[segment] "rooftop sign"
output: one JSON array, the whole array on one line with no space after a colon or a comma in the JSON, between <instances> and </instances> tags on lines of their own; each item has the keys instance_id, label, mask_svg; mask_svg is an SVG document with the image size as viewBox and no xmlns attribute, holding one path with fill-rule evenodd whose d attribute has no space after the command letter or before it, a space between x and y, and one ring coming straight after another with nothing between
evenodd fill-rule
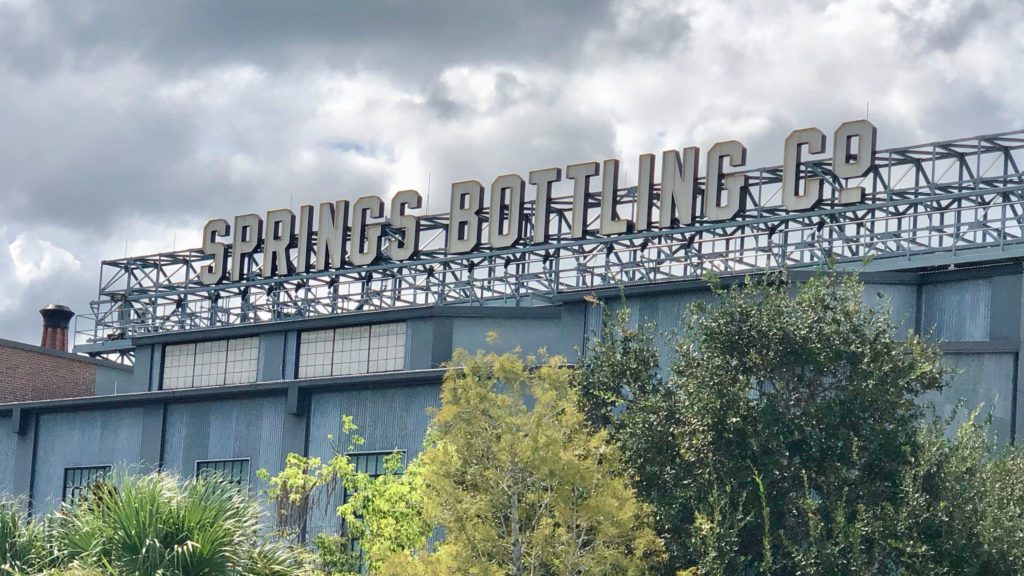
<instances>
[{"instance_id":1,"label":"rooftop sign","mask_svg":"<svg viewBox=\"0 0 1024 576\"><path fill-rule=\"evenodd\" d=\"M1024 130L875 150L875 128L863 120L841 125L828 142L818 129L797 130L786 139L783 165L745 169L741 144L718 144L703 154L692 148L639 157L640 177L619 180L618 162L590 163L494 178L489 195L480 181L452 185L453 214L422 214L420 195L412 191L397 193L387 214L383 200L375 197L281 211L210 222L203 247L103 261L97 298L78 323L88 344L75 346L77 351L112 356L131 353L133 338L163 333L434 305L479 305L528 306L555 303L590 291L696 280L709 273L723 276L785 268L816 268L827 262L883 270L938 266L1024 256Z\"/></svg>"},{"instance_id":2,"label":"rooftop sign","mask_svg":"<svg viewBox=\"0 0 1024 576\"><path fill-rule=\"evenodd\" d=\"M594 234L607 237L646 231L734 220L746 211L747 174L728 170L746 167L747 148L738 141L732 140L714 144L703 157L698 146L662 152L660 164L660 183L655 183L656 155L641 154L634 197L630 199L631 214L624 214L619 160L591 161L558 168L535 169L525 177L510 173L493 179L488 190L479 180L452 183L445 245L447 255L456 255L525 245L542 245L551 242L553 185L565 179L572 182L571 211L568 233L558 237L578 240ZM209 221L204 228L202 252L213 260L199 269L199 281L205 285L242 281L250 277L258 255L262 255L259 276L270 278L370 266L385 259L395 262L414 259L420 253L421 216L411 213L424 205L422 195L415 190L402 190L393 196L385 216L385 201L376 195L300 207L298 214L288 209L270 210L264 217L253 213ZM823 199L823 178L806 169L804 154L825 154L827 135L817 128L795 130L785 139L781 202L787 212L814 210ZM876 129L867 119L843 123L833 133L831 173L841 181L865 177L875 165ZM863 201L864 187L839 187L835 196L837 205L853 205ZM590 206L599 207L599 218L588 223L587 213ZM706 165L703 191L698 183L701 159ZM528 184L535 201L526 202ZM600 192L593 192L595 180L600 182Z\"/></svg>"}]
</instances>

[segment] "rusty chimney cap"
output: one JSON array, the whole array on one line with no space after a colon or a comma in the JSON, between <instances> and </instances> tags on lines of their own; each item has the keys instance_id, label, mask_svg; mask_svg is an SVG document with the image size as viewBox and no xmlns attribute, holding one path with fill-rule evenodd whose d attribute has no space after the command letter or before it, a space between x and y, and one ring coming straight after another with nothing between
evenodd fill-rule
<instances>
[{"instance_id":1,"label":"rusty chimney cap","mask_svg":"<svg viewBox=\"0 0 1024 576\"><path fill-rule=\"evenodd\" d=\"M43 318L44 327L53 328L61 328L66 329L69 327L71 319L75 314L69 307L57 304L50 304L39 311Z\"/></svg>"}]
</instances>

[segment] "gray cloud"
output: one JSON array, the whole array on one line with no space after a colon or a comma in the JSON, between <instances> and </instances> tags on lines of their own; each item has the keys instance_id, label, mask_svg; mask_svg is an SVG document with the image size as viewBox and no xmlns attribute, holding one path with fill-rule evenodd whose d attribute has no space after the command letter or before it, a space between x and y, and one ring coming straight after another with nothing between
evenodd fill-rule
<instances>
[{"instance_id":1,"label":"gray cloud","mask_svg":"<svg viewBox=\"0 0 1024 576\"><path fill-rule=\"evenodd\" d=\"M473 178L488 184L496 175L609 157L623 158L624 177L630 179L638 154L738 137L748 146L750 166L778 163L787 132L815 124L829 134L840 121L863 116L868 101L884 147L1021 127L1024 97L1013 90L1024 45L1016 26L1024 10L1017 2L1001 1L885 0L678 2L656 0L457 2L255 1L135 3L126 0L0 1L0 338L38 339L38 308L57 300L85 313L96 291L100 259L140 254L196 244L204 220L413 187L430 193L430 211L444 211L449 183ZM10 246L20 237L72 254L80 269L24 272L13 259Z\"/></svg>"},{"instance_id":2,"label":"gray cloud","mask_svg":"<svg viewBox=\"0 0 1024 576\"><path fill-rule=\"evenodd\" d=\"M517 2L481 2L474 0L457 0L439 5L427 2L314 0L298 4L265 0L230 0L212 3L193 0L139 4L128 0L89 1L85 0L53 0L39 5L33 17L46 23L47 33L34 38L25 33L8 54L10 64L32 75L41 67L60 67L70 55L76 65L95 69L105 67L110 61L126 57L178 70L256 62L273 70L309 64L342 69L385 68L408 78L430 78L447 65L486 62L563 61L571 57L589 30L609 20L609 6L605 1L575 0L560 2L533 0Z\"/></svg>"}]
</instances>

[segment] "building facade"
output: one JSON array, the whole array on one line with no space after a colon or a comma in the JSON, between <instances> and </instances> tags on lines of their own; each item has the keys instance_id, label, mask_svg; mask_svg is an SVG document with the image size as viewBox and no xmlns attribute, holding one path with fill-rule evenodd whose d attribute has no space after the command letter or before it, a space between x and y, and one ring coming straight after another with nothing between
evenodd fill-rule
<instances>
[{"instance_id":1,"label":"building facade","mask_svg":"<svg viewBox=\"0 0 1024 576\"><path fill-rule=\"evenodd\" d=\"M821 270L827 261L862 273L865 306L884 306L902 331L923 332L941 343L947 362L957 370L944 394L929 399L949 415L962 397L966 407L991 411L995 434L1012 442L1024 428L1019 405L1024 298L1024 183L1014 161L1024 138L1014 133L877 152L871 169L855 179L865 190L863 203L848 207L829 201L850 185L826 160L799 165L804 180L821 174L835 193L807 211L774 213L767 198L785 180L779 170L747 171L747 212L728 222L671 223L664 229L600 234L601 213L586 215L596 232L582 239L558 235L558 221L570 222L571 202L550 204L552 236L537 243L452 255L426 249L402 263L386 255L401 240L386 236L394 217L381 225L384 256L364 266L267 278L256 264L238 280L205 284L198 279L200 267L213 267L211 252L197 250L104 263L105 276L93 310L94 330L77 352L132 360L125 378L97 379L89 397L0 403L0 492L29 497L33 511L40 514L76 497L87 484L117 468L141 471L163 469L187 478L214 470L258 492L257 469L279 472L289 452L329 458L333 452L328 436L341 437L341 415L351 416L367 442L352 456L363 471L378 472L384 456L398 449L409 461L419 453L432 409L438 406L444 366L456 349L547 351L575 361L602 324L601 308L590 303L596 296L610 308L628 307L633 321L655 323L664 368L671 356L671 332L680 330L689 303L713 298L701 274L715 271L728 283L786 265L797 280ZM636 214L637 187L621 189L623 204ZM336 520L320 515L310 530L332 529ZM424 219L422 234L439 223ZM934 175L936 168L952 174L944 180ZM983 159L989 173L975 169ZM661 201L656 186L652 207Z\"/></svg>"}]
</instances>

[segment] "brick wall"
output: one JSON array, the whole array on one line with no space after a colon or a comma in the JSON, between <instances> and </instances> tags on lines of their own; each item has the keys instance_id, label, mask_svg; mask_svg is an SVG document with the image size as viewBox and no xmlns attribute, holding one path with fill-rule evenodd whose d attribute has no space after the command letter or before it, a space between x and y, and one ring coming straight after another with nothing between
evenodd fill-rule
<instances>
[{"instance_id":1,"label":"brick wall","mask_svg":"<svg viewBox=\"0 0 1024 576\"><path fill-rule=\"evenodd\" d=\"M0 403L89 396L93 395L96 379L96 366L88 361L75 359L70 357L22 349L0 344Z\"/></svg>"}]
</instances>

